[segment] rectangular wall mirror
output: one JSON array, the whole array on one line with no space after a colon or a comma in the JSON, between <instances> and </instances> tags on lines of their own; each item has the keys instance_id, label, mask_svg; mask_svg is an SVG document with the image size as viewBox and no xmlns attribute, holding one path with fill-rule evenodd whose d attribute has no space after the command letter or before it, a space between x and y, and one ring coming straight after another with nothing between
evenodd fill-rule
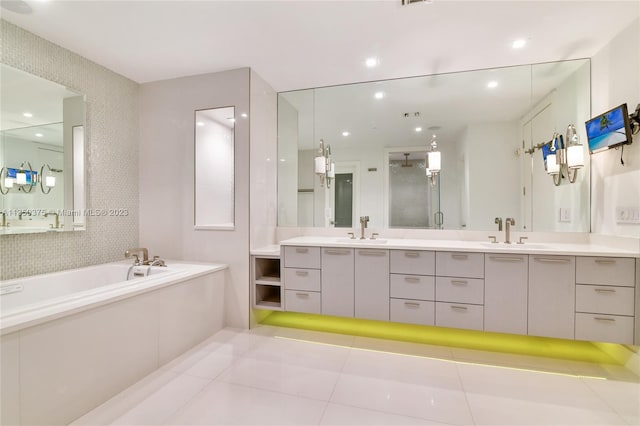
<instances>
[{"instance_id":1,"label":"rectangular wall mirror","mask_svg":"<svg viewBox=\"0 0 640 426\"><path fill-rule=\"evenodd\" d=\"M495 230L495 217L514 217L519 231L561 231L590 232L590 169L584 122L590 117L590 61L585 59L343 85L279 93L278 101L278 225L285 227L357 227L359 215L370 216L370 227L441 229ZM569 124L574 124L581 142L585 161L574 183L569 182L565 168L557 186L545 169L540 145L552 140L555 132L564 136ZM320 179L315 162L322 139L330 149L331 174ZM439 153L437 164L426 167L425 156L431 151Z\"/></svg>"},{"instance_id":2,"label":"rectangular wall mirror","mask_svg":"<svg viewBox=\"0 0 640 426\"><path fill-rule=\"evenodd\" d=\"M234 151L235 107L224 107L195 111L195 212L194 217L195 229L234 230Z\"/></svg>"},{"instance_id":3,"label":"rectangular wall mirror","mask_svg":"<svg viewBox=\"0 0 640 426\"><path fill-rule=\"evenodd\" d=\"M85 230L84 212L85 170L85 95L61 85L2 64L0 70L0 169L0 209L2 216L0 226L0 234L13 234Z\"/></svg>"}]
</instances>

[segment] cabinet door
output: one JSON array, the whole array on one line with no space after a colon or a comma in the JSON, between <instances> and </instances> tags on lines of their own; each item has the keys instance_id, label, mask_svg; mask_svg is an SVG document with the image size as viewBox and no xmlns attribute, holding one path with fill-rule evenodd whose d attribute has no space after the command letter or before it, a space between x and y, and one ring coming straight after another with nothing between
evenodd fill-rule
<instances>
[{"instance_id":1,"label":"cabinet door","mask_svg":"<svg viewBox=\"0 0 640 426\"><path fill-rule=\"evenodd\" d=\"M350 317L354 317L354 249L348 248L323 248L321 253L322 263L321 275L322 277L322 314L331 315Z\"/></svg>"},{"instance_id":2,"label":"cabinet door","mask_svg":"<svg viewBox=\"0 0 640 426\"><path fill-rule=\"evenodd\" d=\"M528 269L528 255L485 254L485 288L484 311L484 326L486 331L520 334L527 334L527 297Z\"/></svg>"},{"instance_id":3,"label":"cabinet door","mask_svg":"<svg viewBox=\"0 0 640 426\"><path fill-rule=\"evenodd\" d=\"M574 339L575 299L575 257L567 256L553 256L529 255L528 320L528 334L532 335L570 339Z\"/></svg>"},{"instance_id":4,"label":"cabinet door","mask_svg":"<svg viewBox=\"0 0 640 426\"><path fill-rule=\"evenodd\" d=\"M355 255L355 317L360 318L389 321L389 250L365 249L357 249Z\"/></svg>"}]
</instances>

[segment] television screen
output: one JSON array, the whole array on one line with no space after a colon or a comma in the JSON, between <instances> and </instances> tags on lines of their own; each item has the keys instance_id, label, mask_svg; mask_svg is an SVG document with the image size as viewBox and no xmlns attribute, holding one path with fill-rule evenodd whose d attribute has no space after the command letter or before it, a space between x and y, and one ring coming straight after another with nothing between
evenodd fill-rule
<instances>
[{"instance_id":1,"label":"television screen","mask_svg":"<svg viewBox=\"0 0 640 426\"><path fill-rule=\"evenodd\" d=\"M586 122L587 135L590 152L594 153L627 143L631 143L632 138L627 105L624 104L591 119Z\"/></svg>"}]
</instances>

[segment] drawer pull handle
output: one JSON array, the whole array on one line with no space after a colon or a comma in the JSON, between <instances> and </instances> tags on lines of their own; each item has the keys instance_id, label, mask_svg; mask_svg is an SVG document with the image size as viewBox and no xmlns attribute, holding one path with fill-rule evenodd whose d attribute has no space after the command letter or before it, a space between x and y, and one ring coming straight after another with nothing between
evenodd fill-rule
<instances>
[{"instance_id":1,"label":"drawer pull handle","mask_svg":"<svg viewBox=\"0 0 640 426\"><path fill-rule=\"evenodd\" d=\"M420 256L419 252L404 252L405 257L414 258L418 258Z\"/></svg>"},{"instance_id":2,"label":"drawer pull handle","mask_svg":"<svg viewBox=\"0 0 640 426\"><path fill-rule=\"evenodd\" d=\"M416 277L409 277L405 276L404 279L406 282L413 283L419 283L420 281L420 279Z\"/></svg>"},{"instance_id":3,"label":"drawer pull handle","mask_svg":"<svg viewBox=\"0 0 640 426\"><path fill-rule=\"evenodd\" d=\"M451 305L451 309L454 310L463 311L467 311L468 309L467 307L455 305Z\"/></svg>"},{"instance_id":4,"label":"drawer pull handle","mask_svg":"<svg viewBox=\"0 0 640 426\"><path fill-rule=\"evenodd\" d=\"M611 259L595 259L595 263L602 264L615 264L616 262L615 260Z\"/></svg>"},{"instance_id":5,"label":"drawer pull handle","mask_svg":"<svg viewBox=\"0 0 640 426\"><path fill-rule=\"evenodd\" d=\"M411 308L419 308L420 306L420 304L416 302L404 302L404 305Z\"/></svg>"},{"instance_id":6,"label":"drawer pull handle","mask_svg":"<svg viewBox=\"0 0 640 426\"><path fill-rule=\"evenodd\" d=\"M308 276L309 274L309 272L307 271L298 271L300 270L296 271L296 275L299 276Z\"/></svg>"},{"instance_id":7,"label":"drawer pull handle","mask_svg":"<svg viewBox=\"0 0 640 426\"><path fill-rule=\"evenodd\" d=\"M369 251L361 250L358 252L360 255L367 256L385 256L387 252L383 251Z\"/></svg>"},{"instance_id":8,"label":"drawer pull handle","mask_svg":"<svg viewBox=\"0 0 640 426\"><path fill-rule=\"evenodd\" d=\"M614 293L617 291L614 289L605 289L597 288L596 287L595 292L600 293Z\"/></svg>"},{"instance_id":9,"label":"drawer pull handle","mask_svg":"<svg viewBox=\"0 0 640 426\"><path fill-rule=\"evenodd\" d=\"M542 263L569 263L570 261L570 259L566 259L546 258L540 258L536 257L535 260Z\"/></svg>"},{"instance_id":10,"label":"drawer pull handle","mask_svg":"<svg viewBox=\"0 0 640 426\"><path fill-rule=\"evenodd\" d=\"M308 298L309 296L309 294L307 293L298 293L297 291L296 296L299 297L304 298Z\"/></svg>"},{"instance_id":11,"label":"drawer pull handle","mask_svg":"<svg viewBox=\"0 0 640 426\"><path fill-rule=\"evenodd\" d=\"M468 259L468 255L464 254L452 254L451 256L453 259L464 260Z\"/></svg>"},{"instance_id":12,"label":"drawer pull handle","mask_svg":"<svg viewBox=\"0 0 640 426\"><path fill-rule=\"evenodd\" d=\"M615 322L616 320L614 318L598 317L594 317L594 319L598 321Z\"/></svg>"},{"instance_id":13,"label":"drawer pull handle","mask_svg":"<svg viewBox=\"0 0 640 426\"><path fill-rule=\"evenodd\" d=\"M325 252L325 254L332 255L347 255L351 253L350 250L329 249L326 249Z\"/></svg>"},{"instance_id":14,"label":"drawer pull handle","mask_svg":"<svg viewBox=\"0 0 640 426\"><path fill-rule=\"evenodd\" d=\"M523 258L521 257L514 257L494 256L490 256L490 258L491 260L508 262L519 262L523 261Z\"/></svg>"},{"instance_id":15,"label":"drawer pull handle","mask_svg":"<svg viewBox=\"0 0 640 426\"><path fill-rule=\"evenodd\" d=\"M296 253L308 253L308 248L296 248Z\"/></svg>"},{"instance_id":16,"label":"drawer pull handle","mask_svg":"<svg viewBox=\"0 0 640 426\"><path fill-rule=\"evenodd\" d=\"M468 285L468 281L460 280L450 280L451 284L456 285Z\"/></svg>"}]
</instances>

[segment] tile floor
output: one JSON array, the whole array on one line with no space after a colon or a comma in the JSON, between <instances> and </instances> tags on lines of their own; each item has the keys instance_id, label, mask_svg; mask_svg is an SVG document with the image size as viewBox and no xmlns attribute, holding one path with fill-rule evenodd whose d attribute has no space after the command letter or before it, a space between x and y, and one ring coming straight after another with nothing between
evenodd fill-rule
<instances>
[{"instance_id":1,"label":"tile floor","mask_svg":"<svg viewBox=\"0 0 640 426\"><path fill-rule=\"evenodd\" d=\"M640 425L640 379L628 370L616 365L603 365L389 341L308 331L263 326L252 330L224 329L203 343L142 380L76 421L74 425L431 425Z\"/></svg>"}]
</instances>

